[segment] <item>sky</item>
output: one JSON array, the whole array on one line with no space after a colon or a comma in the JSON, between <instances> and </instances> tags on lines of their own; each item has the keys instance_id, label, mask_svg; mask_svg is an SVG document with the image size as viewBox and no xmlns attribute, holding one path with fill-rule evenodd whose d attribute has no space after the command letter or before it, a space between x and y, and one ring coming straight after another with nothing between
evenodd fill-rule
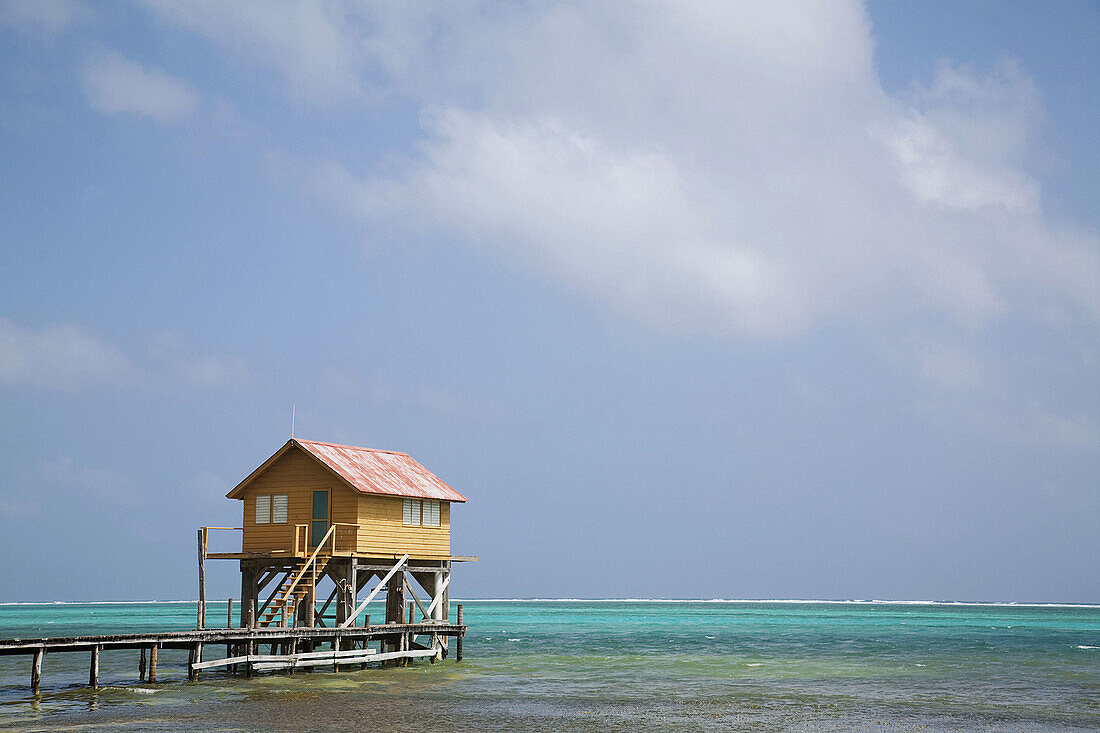
<instances>
[{"instance_id":1,"label":"sky","mask_svg":"<svg viewBox=\"0 0 1100 733\"><path fill-rule=\"evenodd\" d=\"M195 528L240 525L241 505L224 494L291 437L303 438L406 451L470 499L452 513L452 551L481 557L455 571L453 597L814 598L1100 602L1100 6L1089 2L981 2L408 3L154 0L108 3L0 1L0 415L0 601L196 598ZM211 596L239 595L237 567L210 562Z\"/></svg>"}]
</instances>

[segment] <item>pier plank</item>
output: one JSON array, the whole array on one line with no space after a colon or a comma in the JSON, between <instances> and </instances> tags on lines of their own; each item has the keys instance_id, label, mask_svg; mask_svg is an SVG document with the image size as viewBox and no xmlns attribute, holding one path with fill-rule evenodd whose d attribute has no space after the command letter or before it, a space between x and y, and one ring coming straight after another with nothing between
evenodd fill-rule
<instances>
[{"instance_id":1,"label":"pier plank","mask_svg":"<svg viewBox=\"0 0 1100 733\"><path fill-rule=\"evenodd\" d=\"M90 652L89 686L98 686L99 656L106 649L140 649L139 678L151 684L157 682L157 658L159 649L189 650L187 676L193 681L201 670L243 664L246 670L294 669L300 667L394 661L436 656L440 650L411 643L414 635L433 635L441 641L452 635L460 642L467 629L463 625L436 621L419 623L401 623L356 627L273 627L212 629L172 632L22 639L0 639L0 656L32 655L31 686L33 694L38 694L41 681L42 658L46 653L67 652ZM230 652L224 659L204 661L202 657L204 647L210 644L225 644L227 649L248 650L254 653L234 656ZM259 644L270 645L271 649L290 650L290 654L255 655L254 651ZM378 639L384 647L379 653L367 648L367 642ZM319 644L330 644L332 648L324 651L313 651Z\"/></svg>"},{"instance_id":2,"label":"pier plank","mask_svg":"<svg viewBox=\"0 0 1100 733\"><path fill-rule=\"evenodd\" d=\"M425 622L347 627L273 627L214 629L168 632L57 637L0 639L0 656L33 654L38 650L45 652L65 652L90 651L99 644L102 649L139 649L157 646L168 649L190 649L196 642L228 644L262 643L267 644L300 639L326 643L336 639L371 639L381 637L393 637L403 633L461 636L465 633L465 627L458 624Z\"/></svg>"}]
</instances>

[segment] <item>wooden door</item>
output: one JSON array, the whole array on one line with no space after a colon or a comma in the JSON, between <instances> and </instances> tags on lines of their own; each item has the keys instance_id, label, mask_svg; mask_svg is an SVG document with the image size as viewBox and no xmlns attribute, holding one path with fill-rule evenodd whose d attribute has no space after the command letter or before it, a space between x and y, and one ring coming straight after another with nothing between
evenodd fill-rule
<instances>
[{"instance_id":1,"label":"wooden door","mask_svg":"<svg viewBox=\"0 0 1100 733\"><path fill-rule=\"evenodd\" d=\"M313 490L312 495L312 512L310 530L310 546L315 547L325 536L329 528L330 492L326 490Z\"/></svg>"}]
</instances>

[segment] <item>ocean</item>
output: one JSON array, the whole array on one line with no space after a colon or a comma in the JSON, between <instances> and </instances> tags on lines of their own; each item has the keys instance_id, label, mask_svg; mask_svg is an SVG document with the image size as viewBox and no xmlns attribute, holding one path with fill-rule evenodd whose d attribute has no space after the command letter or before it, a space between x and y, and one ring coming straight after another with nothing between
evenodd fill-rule
<instances>
[{"instance_id":1,"label":"ocean","mask_svg":"<svg viewBox=\"0 0 1100 733\"><path fill-rule=\"evenodd\" d=\"M1100 731L1100 607L868 602L464 600L467 631L463 662L415 663L406 668L262 675L249 679L211 672L196 683L186 682L186 652L161 652L157 685L138 684L136 651L103 652L99 690L86 688L88 653L46 655L41 695L35 700L28 691L30 656L0 657L0 728L14 730L204 730L571 731L1079 731ZM141 603L0 605L0 638L193 628L194 602ZM210 605L208 619L225 618L225 603Z\"/></svg>"}]
</instances>

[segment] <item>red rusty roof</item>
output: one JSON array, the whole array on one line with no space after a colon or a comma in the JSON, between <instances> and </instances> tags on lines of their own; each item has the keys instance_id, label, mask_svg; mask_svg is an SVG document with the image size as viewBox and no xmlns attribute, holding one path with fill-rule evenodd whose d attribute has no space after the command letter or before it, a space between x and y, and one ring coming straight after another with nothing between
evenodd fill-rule
<instances>
[{"instance_id":1,"label":"red rusty roof","mask_svg":"<svg viewBox=\"0 0 1100 733\"><path fill-rule=\"evenodd\" d=\"M227 495L234 499L246 485L292 446L297 446L319 461L343 479L353 488L362 493L378 494L459 502L465 502L466 498L414 460L406 453L365 448L321 442L291 439L287 444Z\"/></svg>"}]
</instances>

